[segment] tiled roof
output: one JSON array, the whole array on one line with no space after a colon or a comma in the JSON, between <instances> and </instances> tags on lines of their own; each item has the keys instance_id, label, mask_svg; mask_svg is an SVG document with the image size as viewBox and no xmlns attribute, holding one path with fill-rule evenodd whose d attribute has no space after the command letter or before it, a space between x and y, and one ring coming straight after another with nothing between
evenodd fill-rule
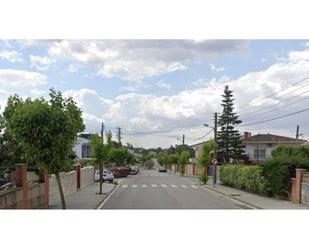
<instances>
[{"instance_id":1,"label":"tiled roof","mask_svg":"<svg viewBox=\"0 0 309 249\"><path fill-rule=\"evenodd\" d=\"M288 142L295 143L297 140L294 138L282 136L271 134L256 134L258 135L253 135L246 138L242 137L242 141L245 142ZM299 143L303 143L307 141L306 140L300 139L298 141Z\"/></svg>"}]
</instances>

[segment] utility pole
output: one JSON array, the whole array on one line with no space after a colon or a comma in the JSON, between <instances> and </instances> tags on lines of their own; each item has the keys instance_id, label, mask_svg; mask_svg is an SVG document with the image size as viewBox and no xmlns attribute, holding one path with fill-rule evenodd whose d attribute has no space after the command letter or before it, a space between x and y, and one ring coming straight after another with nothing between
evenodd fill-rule
<instances>
[{"instance_id":1,"label":"utility pole","mask_svg":"<svg viewBox=\"0 0 309 249\"><path fill-rule=\"evenodd\" d=\"M104 140L104 122L102 122L101 131L101 136L103 142Z\"/></svg>"},{"instance_id":2,"label":"utility pole","mask_svg":"<svg viewBox=\"0 0 309 249\"><path fill-rule=\"evenodd\" d=\"M183 133L182 140L182 145L185 145L185 135Z\"/></svg>"},{"instance_id":3,"label":"utility pole","mask_svg":"<svg viewBox=\"0 0 309 249\"><path fill-rule=\"evenodd\" d=\"M297 125L296 132L296 147L298 147L299 133L299 125Z\"/></svg>"},{"instance_id":4,"label":"utility pole","mask_svg":"<svg viewBox=\"0 0 309 249\"><path fill-rule=\"evenodd\" d=\"M217 112L215 112L214 115L214 158L217 162L218 161L217 154L217 121L218 123L217 118ZM217 178L217 167L214 163L214 168L213 181L213 185L215 186Z\"/></svg>"},{"instance_id":5,"label":"utility pole","mask_svg":"<svg viewBox=\"0 0 309 249\"><path fill-rule=\"evenodd\" d=\"M121 128L119 127L117 127L117 137L118 143L121 147Z\"/></svg>"}]
</instances>

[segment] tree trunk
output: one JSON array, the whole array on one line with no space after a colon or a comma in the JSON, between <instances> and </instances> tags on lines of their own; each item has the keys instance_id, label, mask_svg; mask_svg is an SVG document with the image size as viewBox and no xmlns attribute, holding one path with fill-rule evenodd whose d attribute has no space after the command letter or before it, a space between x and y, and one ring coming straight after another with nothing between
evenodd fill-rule
<instances>
[{"instance_id":1,"label":"tree trunk","mask_svg":"<svg viewBox=\"0 0 309 249\"><path fill-rule=\"evenodd\" d=\"M103 180L103 166L101 163L99 167L100 177L100 189L99 194L102 194L102 190Z\"/></svg>"},{"instance_id":2,"label":"tree trunk","mask_svg":"<svg viewBox=\"0 0 309 249\"><path fill-rule=\"evenodd\" d=\"M62 207L62 209L66 209L66 204L63 190L61 182L60 174L58 173L55 174L59 190Z\"/></svg>"}]
</instances>

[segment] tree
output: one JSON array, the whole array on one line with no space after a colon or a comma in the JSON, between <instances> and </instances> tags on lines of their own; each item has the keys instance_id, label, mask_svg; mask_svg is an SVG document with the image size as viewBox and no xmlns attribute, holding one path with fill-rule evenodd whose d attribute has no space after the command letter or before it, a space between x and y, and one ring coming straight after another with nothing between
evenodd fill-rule
<instances>
[{"instance_id":1,"label":"tree","mask_svg":"<svg viewBox=\"0 0 309 249\"><path fill-rule=\"evenodd\" d=\"M110 161L117 164L118 167L121 166L125 165L127 163L128 151L126 148L112 148L110 152Z\"/></svg>"},{"instance_id":2,"label":"tree","mask_svg":"<svg viewBox=\"0 0 309 249\"><path fill-rule=\"evenodd\" d=\"M91 143L93 151L93 155L95 158L95 162L98 166L99 164L100 183L100 192L98 193L102 194L103 175L103 171L104 163L108 161L109 157L109 146L104 144L103 138L102 138L97 134L93 134L91 138Z\"/></svg>"},{"instance_id":3,"label":"tree","mask_svg":"<svg viewBox=\"0 0 309 249\"><path fill-rule=\"evenodd\" d=\"M199 166L204 167L204 172L200 178L203 182L205 185L206 183L208 178L207 177L207 169L208 165L212 162L212 157L211 152L213 151L214 147L214 140L209 140L204 144L202 148L202 152L199 155L197 161Z\"/></svg>"},{"instance_id":4,"label":"tree","mask_svg":"<svg viewBox=\"0 0 309 249\"><path fill-rule=\"evenodd\" d=\"M185 151L181 152L178 156L178 163L181 167L181 172L182 176L184 175L185 171L185 166L189 163L190 153L188 151Z\"/></svg>"},{"instance_id":5,"label":"tree","mask_svg":"<svg viewBox=\"0 0 309 249\"><path fill-rule=\"evenodd\" d=\"M77 133L84 131L84 126L82 118L82 112L76 105L72 98L63 98L61 92L51 89L49 95L51 100L47 101L43 98L33 99L28 98L24 101L17 96L10 97L8 103L9 109L5 109L4 125L8 133L18 144L22 149L24 157L27 162L32 161L39 169L44 170L49 174L55 174L61 198L62 208L66 209L66 204L60 177L60 172L72 162L69 158L77 137Z\"/></svg>"},{"instance_id":6,"label":"tree","mask_svg":"<svg viewBox=\"0 0 309 249\"><path fill-rule=\"evenodd\" d=\"M238 130L234 126L239 124L243 121L239 120L238 115L234 112L233 95L231 90L229 90L229 86L225 86L224 94L222 96L223 98L221 106L224 108L218 122L220 129L217 134L217 139L218 151L222 153L224 157L225 162L229 162L230 158L237 159L235 160L242 158L244 152L243 148L245 148L240 139L240 134Z\"/></svg>"}]
</instances>

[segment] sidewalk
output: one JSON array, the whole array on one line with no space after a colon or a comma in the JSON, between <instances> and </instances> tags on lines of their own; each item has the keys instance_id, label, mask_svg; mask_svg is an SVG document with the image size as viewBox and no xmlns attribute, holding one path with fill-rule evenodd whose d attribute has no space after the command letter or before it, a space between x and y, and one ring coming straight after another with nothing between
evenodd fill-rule
<instances>
[{"instance_id":1,"label":"sidewalk","mask_svg":"<svg viewBox=\"0 0 309 249\"><path fill-rule=\"evenodd\" d=\"M276 198L266 197L251 193L241 190L223 185L219 181L213 188L212 176L208 181L206 185L201 185L201 187L209 191L213 191L226 197L243 203L256 209L309 209L309 205L299 204L295 204L290 201L278 199ZM195 182L198 180L195 176L189 176L185 176Z\"/></svg>"},{"instance_id":2,"label":"sidewalk","mask_svg":"<svg viewBox=\"0 0 309 249\"><path fill-rule=\"evenodd\" d=\"M103 195L97 194L99 191L99 183L95 183L95 184L89 186L85 188L66 197L66 203L67 209L96 209L97 205L98 207L108 195L116 186L115 184L105 183L103 184L102 189ZM61 202L59 201L56 205L50 206L49 209L61 209Z\"/></svg>"}]
</instances>

